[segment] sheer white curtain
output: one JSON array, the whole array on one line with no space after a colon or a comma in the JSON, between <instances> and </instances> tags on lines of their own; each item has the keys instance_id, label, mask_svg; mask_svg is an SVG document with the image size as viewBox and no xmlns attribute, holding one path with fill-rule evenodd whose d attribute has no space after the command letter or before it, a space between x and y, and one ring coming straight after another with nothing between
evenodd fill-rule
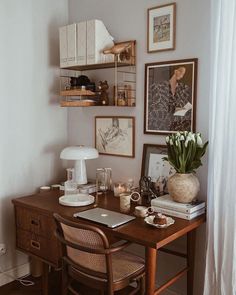
<instances>
[{"instance_id":1,"label":"sheer white curtain","mask_svg":"<svg viewBox=\"0 0 236 295\"><path fill-rule=\"evenodd\" d=\"M204 295L236 295L236 0L211 0L212 24L212 61L210 107L209 142L210 140L209 153L208 196L207 239L206 270L205 277Z\"/></svg>"}]
</instances>

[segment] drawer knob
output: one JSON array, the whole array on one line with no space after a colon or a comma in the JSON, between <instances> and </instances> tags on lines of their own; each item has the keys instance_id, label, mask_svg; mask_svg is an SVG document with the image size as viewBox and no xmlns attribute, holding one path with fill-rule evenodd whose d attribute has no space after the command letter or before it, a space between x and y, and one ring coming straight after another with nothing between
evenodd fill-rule
<instances>
[{"instance_id":1,"label":"drawer knob","mask_svg":"<svg viewBox=\"0 0 236 295\"><path fill-rule=\"evenodd\" d=\"M35 226L39 226L40 224L39 220L36 220L32 219L31 222L31 224Z\"/></svg>"},{"instance_id":2,"label":"drawer knob","mask_svg":"<svg viewBox=\"0 0 236 295\"><path fill-rule=\"evenodd\" d=\"M31 241L31 247L36 249L39 250L40 250L40 243L36 241L32 240Z\"/></svg>"}]
</instances>

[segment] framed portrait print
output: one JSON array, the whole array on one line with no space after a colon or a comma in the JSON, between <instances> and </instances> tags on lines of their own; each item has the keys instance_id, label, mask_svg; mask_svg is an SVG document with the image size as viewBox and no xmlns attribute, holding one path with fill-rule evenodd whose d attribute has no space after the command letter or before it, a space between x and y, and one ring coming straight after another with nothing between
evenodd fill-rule
<instances>
[{"instance_id":1,"label":"framed portrait print","mask_svg":"<svg viewBox=\"0 0 236 295\"><path fill-rule=\"evenodd\" d=\"M176 15L176 3L171 3L165 5L154 7L148 9L147 34L147 50L149 53L154 52L167 50L171 50L175 49L175 45Z\"/></svg>"},{"instance_id":2,"label":"framed portrait print","mask_svg":"<svg viewBox=\"0 0 236 295\"><path fill-rule=\"evenodd\" d=\"M152 178L151 179L152 188L157 195L160 196L165 194L168 193L167 185L167 181L169 177L173 175L175 173L175 169L169 164L169 162L163 160L163 157L167 156L167 146L163 145L148 144L144 144L143 147L143 152L142 163L141 176L144 176Z\"/></svg>"},{"instance_id":3,"label":"framed portrait print","mask_svg":"<svg viewBox=\"0 0 236 295\"><path fill-rule=\"evenodd\" d=\"M135 155L134 143L135 121L134 117L106 116L107 117L97 116L95 119L95 146L100 154L127 157L134 157Z\"/></svg>"},{"instance_id":4,"label":"framed portrait print","mask_svg":"<svg viewBox=\"0 0 236 295\"><path fill-rule=\"evenodd\" d=\"M171 61L164 62L150 63L145 65L145 94L144 117L144 133L157 134L166 134L175 133L179 131L195 131L196 94L197 76L197 59L187 59L183 60Z\"/></svg>"}]
</instances>

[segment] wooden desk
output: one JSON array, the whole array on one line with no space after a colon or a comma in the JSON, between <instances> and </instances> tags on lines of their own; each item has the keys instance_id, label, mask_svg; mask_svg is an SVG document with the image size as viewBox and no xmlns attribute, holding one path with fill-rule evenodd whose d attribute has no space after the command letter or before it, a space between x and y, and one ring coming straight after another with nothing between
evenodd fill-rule
<instances>
[{"instance_id":1,"label":"wooden desk","mask_svg":"<svg viewBox=\"0 0 236 295\"><path fill-rule=\"evenodd\" d=\"M158 294L187 272L187 285L188 295L193 295L193 289L194 254L195 250L195 229L205 222L205 214L190 221L176 218L175 224L165 229L156 229L147 225L142 218L138 218L126 224L113 229L98 225L109 237L116 239L124 239L141 245L145 247L146 271L146 295ZM55 225L52 214L55 212L65 217L75 220L79 220L72 217L74 213L92 208L94 206L78 207L64 207L59 204L58 200L60 193L56 191L52 191L14 199L13 202L15 208L16 224L16 245L18 249L29 255L34 256L40 259L44 262L43 283L43 294L48 295L48 264L56 268L60 266L60 260L61 254L59 244L54 235ZM182 256L187 258L187 267L158 289L155 289L156 261L158 250L164 251L171 254ZM104 208L115 211L119 211L119 198L113 197L112 192L105 195L98 196L98 206ZM162 248L173 241L187 233L187 254L179 253ZM89 223L89 222L80 220L80 222Z\"/></svg>"}]
</instances>

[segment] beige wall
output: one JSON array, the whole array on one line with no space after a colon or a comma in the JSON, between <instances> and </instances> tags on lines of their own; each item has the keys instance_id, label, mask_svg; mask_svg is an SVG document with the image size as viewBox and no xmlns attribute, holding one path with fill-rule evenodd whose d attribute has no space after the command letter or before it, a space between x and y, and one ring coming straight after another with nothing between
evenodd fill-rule
<instances>
[{"instance_id":1,"label":"beige wall","mask_svg":"<svg viewBox=\"0 0 236 295\"><path fill-rule=\"evenodd\" d=\"M210 22L209 18L210 12L210 1L200 0L177 0L177 35L176 50L149 54L146 51L146 20L147 8L159 5L166 3L166 1L140 0L69 0L69 23L96 18L102 20L110 32L117 41L123 41L133 39L137 39L137 105L135 109L108 107L104 108L100 107L92 108L74 108L69 110L68 127L69 144L79 144L94 145L94 115L127 115L136 117L136 139L135 143L136 151L136 155L135 159L126 159L118 157L105 156L101 156L96 160L92 160L88 162L88 172L90 177L94 177L96 167L111 167L113 171L113 180L126 180L131 177L138 181L140 176L143 143L164 143L164 137L156 135L143 135L144 84L144 64L150 62L164 61L189 58L199 58L199 64L198 76L196 129L203 134L204 138L207 138L208 130L208 106L209 84L209 72ZM204 266L204 252L205 232L203 227L198 233L198 238L196 266L195 295L202 294ZM169 255L161 255L159 268L166 274L160 275L161 281L184 263L181 259L175 260L175 264ZM204 166L198 170L198 174L201 184L201 198L206 199L207 173L207 162L205 158ZM171 288L179 294L185 294L184 280ZM183 241L174 244L175 248L183 248Z\"/></svg>"},{"instance_id":2,"label":"beige wall","mask_svg":"<svg viewBox=\"0 0 236 295\"><path fill-rule=\"evenodd\" d=\"M38 1L26 0L17 1L13 0L0 1L0 34L1 38L0 47L0 106L0 137L0 243L6 243L8 253L0 258L0 266L3 271L10 270L27 262L27 257L15 250L15 237L13 207L11 203L12 198L32 193L41 185L52 183L57 180L61 173L61 162L59 158L59 153L66 144L67 140L67 111L58 107L59 71L58 27L66 23L68 15L68 0L42 0ZM6 278L0 275L0 286Z\"/></svg>"}]
</instances>

